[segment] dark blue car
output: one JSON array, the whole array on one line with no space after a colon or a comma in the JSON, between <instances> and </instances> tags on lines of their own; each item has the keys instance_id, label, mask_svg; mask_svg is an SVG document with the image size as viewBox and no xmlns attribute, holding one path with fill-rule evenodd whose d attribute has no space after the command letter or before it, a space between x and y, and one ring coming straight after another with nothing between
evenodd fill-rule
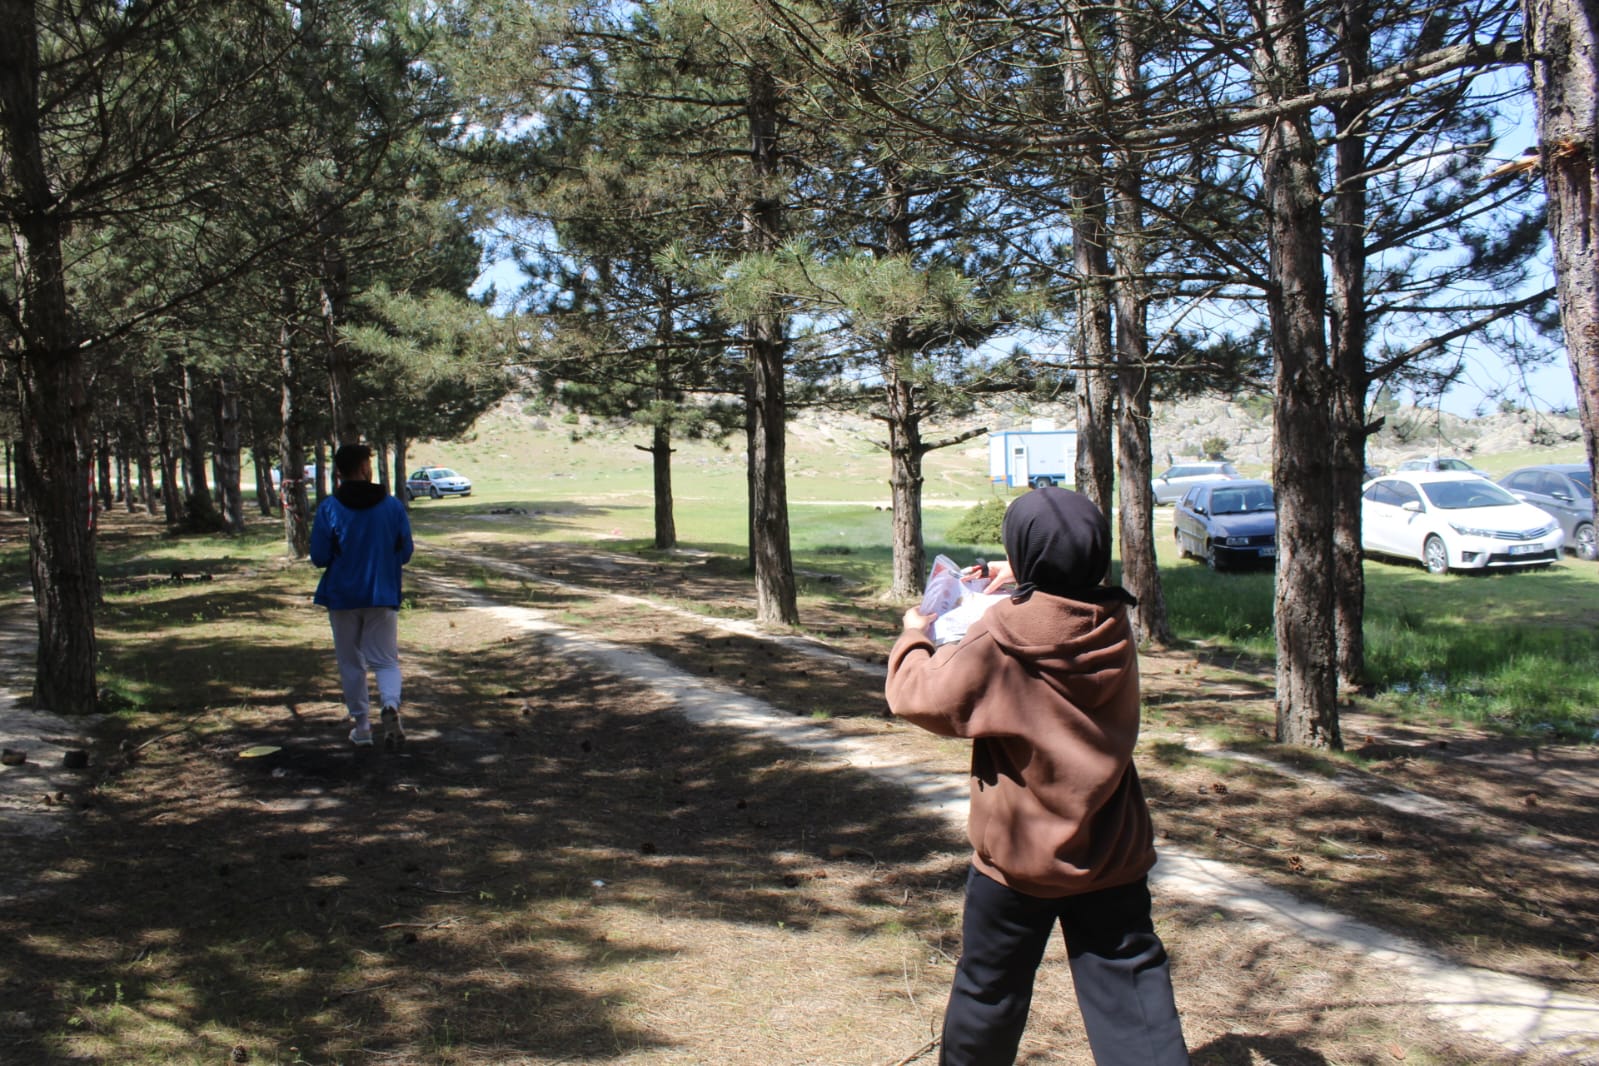
<instances>
[{"instance_id":1,"label":"dark blue car","mask_svg":"<svg viewBox=\"0 0 1599 1066\"><path fill-rule=\"evenodd\" d=\"M1276 553L1276 521L1272 486L1264 480L1241 479L1197 485L1187 491L1174 507L1174 521L1177 546L1182 557L1200 557L1213 569L1273 563Z\"/></svg>"}]
</instances>

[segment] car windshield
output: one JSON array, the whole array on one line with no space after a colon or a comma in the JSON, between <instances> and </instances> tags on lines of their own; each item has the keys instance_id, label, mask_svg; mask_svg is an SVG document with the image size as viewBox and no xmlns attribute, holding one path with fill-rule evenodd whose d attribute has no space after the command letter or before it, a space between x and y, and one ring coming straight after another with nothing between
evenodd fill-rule
<instances>
[{"instance_id":1,"label":"car windshield","mask_svg":"<svg viewBox=\"0 0 1599 1066\"><path fill-rule=\"evenodd\" d=\"M441 468L429 471L428 476L433 479L440 479L453 478L457 476L453 470Z\"/></svg>"},{"instance_id":2,"label":"car windshield","mask_svg":"<svg viewBox=\"0 0 1599 1066\"><path fill-rule=\"evenodd\" d=\"M1214 492L1211 498L1212 514L1231 514L1273 510L1273 499L1271 490L1266 488L1228 490Z\"/></svg>"},{"instance_id":3,"label":"car windshield","mask_svg":"<svg viewBox=\"0 0 1599 1066\"><path fill-rule=\"evenodd\" d=\"M1513 505L1518 503L1516 498L1497 485L1482 479L1423 483L1420 487L1430 503L1437 508L1446 510Z\"/></svg>"}]
</instances>

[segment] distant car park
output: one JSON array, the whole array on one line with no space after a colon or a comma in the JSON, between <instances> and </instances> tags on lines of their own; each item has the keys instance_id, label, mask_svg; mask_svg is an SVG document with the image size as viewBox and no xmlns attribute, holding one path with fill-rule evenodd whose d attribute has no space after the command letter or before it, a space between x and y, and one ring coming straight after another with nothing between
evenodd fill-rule
<instances>
[{"instance_id":1,"label":"distant car park","mask_svg":"<svg viewBox=\"0 0 1599 1066\"><path fill-rule=\"evenodd\" d=\"M1175 537L1180 556L1202 558L1211 569L1219 570L1274 562L1276 554L1276 521L1273 488L1268 482L1253 478L1204 483L1191 487L1176 504L1174 510Z\"/></svg>"},{"instance_id":2,"label":"distant car park","mask_svg":"<svg viewBox=\"0 0 1599 1066\"><path fill-rule=\"evenodd\" d=\"M1230 461L1204 461L1174 465L1152 479L1154 498L1157 504L1175 503L1192 485L1212 481L1236 479L1242 477Z\"/></svg>"},{"instance_id":3,"label":"distant car park","mask_svg":"<svg viewBox=\"0 0 1599 1066\"><path fill-rule=\"evenodd\" d=\"M1595 504L1590 469L1584 463L1534 465L1516 470L1499 480L1499 484L1519 499L1548 513L1560 523L1566 547L1574 551L1578 558L1589 561L1599 560L1599 544L1595 532Z\"/></svg>"},{"instance_id":4,"label":"distant car park","mask_svg":"<svg viewBox=\"0 0 1599 1066\"><path fill-rule=\"evenodd\" d=\"M1361 533L1363 550L1369 554L1420 561L1430 573L1443 574L1451 570L1478 570L1548 566L1559 559L1564 538L1559 523L1547 513L1518 499L1499 485L1473 474L1460 472L1398 471L1367 483L1362 496Z\"/></svg>"},{"instance_id":5,"label":"distant car park","mask_svg":"<svg viewBox=\"0 0 1599 1066\"><path fill-rule=\"evenodd\" d=\"M302 478L309 485L315 485L315 464L304 464ZM281 466L272 468L271 477L273 487L281 491L282 471Z\"/></svg>"},{"instance_id":6,"label":"distant car park","mask_svg":"<svg viewBox=\"0 0 1599 1066\"><path fill-rule=\"evenodd\" d=\"M434 467L424 467L412 472L408 477L404 488L406 500L411 500L422 496L437 499L447 496L469 496L473 485L469 479L448 468Z\"/></svg>"}]
</instances>

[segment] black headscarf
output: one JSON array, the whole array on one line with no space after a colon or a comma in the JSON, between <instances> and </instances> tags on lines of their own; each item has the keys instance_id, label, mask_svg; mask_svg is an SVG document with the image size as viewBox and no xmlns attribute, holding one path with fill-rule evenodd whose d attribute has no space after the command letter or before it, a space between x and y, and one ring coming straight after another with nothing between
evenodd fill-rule
<instances>
[{"instance_id":1,"label":"black headscarf","mask_svg":"<svg viewBox=\"0 0 1599 1066\"><path fill-rule=\"evenodd\" d=\"M1111 562L1111 532L1107 518L1089 498L1076 492L1055 487L1043 487L1024 494L1010 505L1005 515L1002 534L1008 560L1018 584L1013 601L1024 602L1034 590L1086 602L1136 604L1136 598L1118 586L1101 586Z\"/></svg>"}]
</instances>

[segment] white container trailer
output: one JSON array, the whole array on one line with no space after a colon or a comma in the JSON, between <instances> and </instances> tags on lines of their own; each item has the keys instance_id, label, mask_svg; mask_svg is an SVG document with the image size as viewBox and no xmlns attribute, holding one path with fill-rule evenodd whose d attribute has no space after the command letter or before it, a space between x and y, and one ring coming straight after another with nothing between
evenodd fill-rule
<instances>
[{"instance_id":1,"label":"white container trailer","mask_svg":"<svg viewBox=\"0 0 1599 1066\"><path fill-rule=\"evenodd\" d=\"M1046 485L1074 486L1077 430L1031 429L995 432L989 435L990 476L993 484L1011 487L1038 487Z\"/></svg>"}]
</instances>

